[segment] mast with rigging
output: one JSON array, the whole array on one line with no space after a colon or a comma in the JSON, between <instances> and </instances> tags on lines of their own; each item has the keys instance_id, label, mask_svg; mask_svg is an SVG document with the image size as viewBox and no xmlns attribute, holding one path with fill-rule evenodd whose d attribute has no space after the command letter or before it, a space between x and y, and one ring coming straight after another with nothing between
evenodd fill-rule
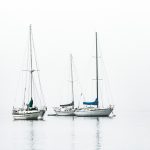
<instances>
[{"instance_id":1,"label":"mast with rigging","mask_svg":"<svg viewBox=\"0 0 150 150\"><path fill-rule=\"evenodd\" d=\"M32 34L32 26L30 24L29 28L30 36L30 75L31 79L30 77L31 83L30 82L31 86L31 101L32 99L32 85L33 81L32 83L33 79L33 75L32 62L32 36L31 38Z\"/></svg>"},{"instance_id":2,"label":"mast with rigging","mask_svg":"<svg viewBox=\"0 0 150 150\"><path fill-rule=\"evenodd\" d=\"M99 95L98 91L99 87L99 83L98 79L99 81L98 77L99 79L98 75L99 76L98 63L98 56L97 43L97 31L96 34L96 89L97 103L97 109L98 107L99 103L98 105L99 101Z\"/></svg>"},{"instance_id":3,"label":"mast with rigging","mask_svg":"<svg viewBox=\"0 0 150 150\"><path fill-rule=\"evenodd\" d=\"M72 105L73 103L72 108L74 108L74 89L73 76L73 72L72 61L73 57L72 59L72 54L70 54L70 58L71 68L71 84L72 98Z\"/></svg>"}]
</instances>

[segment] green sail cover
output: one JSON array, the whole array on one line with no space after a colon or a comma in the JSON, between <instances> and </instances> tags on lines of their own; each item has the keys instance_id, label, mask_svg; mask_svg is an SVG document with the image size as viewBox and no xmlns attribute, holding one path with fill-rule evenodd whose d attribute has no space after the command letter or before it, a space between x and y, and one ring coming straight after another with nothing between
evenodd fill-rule
<instances>
[{"instance_id":1,"label":"green sail cover","mask_svg":"<svg viewBox=\"0 0 150 150\"><path fill-rule=\"evenodd\" d=\"M30 103L29 101L28 107L32 107L33 105L33 99L31 97Z\"/></svg>"}]
</instances>

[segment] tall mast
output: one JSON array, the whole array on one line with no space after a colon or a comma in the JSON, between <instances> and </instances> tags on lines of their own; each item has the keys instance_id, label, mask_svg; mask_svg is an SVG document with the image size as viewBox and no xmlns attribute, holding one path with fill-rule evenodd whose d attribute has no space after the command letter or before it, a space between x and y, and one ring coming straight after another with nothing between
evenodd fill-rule
<instances>
[{"instance_id":1,"label":"tall mast","mask_svg":"<svg viewBox=\"0 0 150 150\"><path fill-rule=\"evenodd\" d=\"M29 28L30 36L30 67L31 79L30 78L31 82L31 100L32 98L32 79L33 81L32 76L33 71L32 68L32 36L31 38L32 34L32 26L30 24Z\"/></svg>"},{"instance_id":2,"label":"tall mast","mask_svg":"<svg viewBox=\"0 0 150 150\"><path fill-rule=\"evenodd\" d=\"M73 102L72 108L74 108L74 94L73 81L73 73L72 60L72 54L70 54L70 61L71 67L70 65L71 69L71 83L72 89L71 87L72 91L72 104Z\"/></svg>"},{"instance_id":3,"label":"tall mast","mask_svg":"<svg viewBox=\"0 0 150 150\"><path fill-rule=\"evenodd\" d=\"M99 88L98 79L99 74L98 69L98 56L97 43L97 31L96 34L96 88L97 100L98 102L97 103L97 109L98 107L99 103L98 105L99 102L99 98L98 89Z\"/></svg>"}]
</instances>

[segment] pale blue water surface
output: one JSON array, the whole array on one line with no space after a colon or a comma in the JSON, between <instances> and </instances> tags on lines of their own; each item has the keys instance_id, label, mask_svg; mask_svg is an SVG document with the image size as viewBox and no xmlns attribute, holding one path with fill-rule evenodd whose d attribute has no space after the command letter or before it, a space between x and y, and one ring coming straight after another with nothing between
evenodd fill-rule
<instances>
[{"instance_id":1,"label":"pale blue water surface","mask_svg":"<svg viewBox=\"0 0 150 150\"><path fill-rule=\"evenodd\" d=\"M45 121L13 121L12 116L2 115L0 117L1 120L0 125L0 150L150 150L150 112L126 112L119 114L113 118L99 118L69 117L45 116Z\"/></svg>"}]
</instances>

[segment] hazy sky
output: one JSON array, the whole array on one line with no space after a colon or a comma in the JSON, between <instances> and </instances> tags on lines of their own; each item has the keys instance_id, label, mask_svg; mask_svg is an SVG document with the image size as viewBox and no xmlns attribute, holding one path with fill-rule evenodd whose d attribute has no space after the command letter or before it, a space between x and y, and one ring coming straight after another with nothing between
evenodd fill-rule
<instances>
[{"instance_id":1,"label":"hazy sky","mask_svg":"<svg viewBox=\"0 0 150 150\"><path fill-rule=\"evenodd\" d=\"M69 54L72 53L74 57L75 64L82 84L84 85L86 77L83 70L86 68L91 57L93 56L95 48L95 31L98 31L99 47L101 49L106 67L114 102L117 110L150 110L150 56L150 22L149 18L150 14L149 4L149 0L127 0L123 1L119 0L78 0L74 1L68 0L57 0L53 1L49 0L26 0L22 1L18 0L6 0L0 2L0 66L1 70L0 79L0 108L10 111L12 107L15 97L18 79L20 75L23 55L25 50L27 50L28 30L29 24L32 24L33 28L34 39L38 60L43 88L46 101L49 108L57 103L61 97L63 87L61 85L64 79L63 75L66 69L69 69L65 66L69 61Z\"/></svg>"}]
</instances>

